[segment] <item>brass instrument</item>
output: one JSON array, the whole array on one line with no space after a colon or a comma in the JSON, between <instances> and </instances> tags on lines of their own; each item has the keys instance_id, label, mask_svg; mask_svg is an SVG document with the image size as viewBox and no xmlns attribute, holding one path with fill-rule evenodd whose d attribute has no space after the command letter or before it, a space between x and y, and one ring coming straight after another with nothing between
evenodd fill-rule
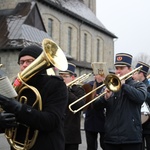
<instances>
[{"instance_id":1,"label":"brass instrument","mask_svg":"<svg viewBox=\"0 0 150 150\"><path fill-rule=\"evenodd\" d=\"M55 73L53 69L54 68L49 68L46 70L48 76L49 75L55 75Z\"/></svg>"},{"instance_id":2,"label":"brass instrument","mask_svg":"<svg viewBox=\"0 0 150 150\"><path fill-rule=\"evenodd\" d=\"M150 79L150 73L147 77L147 79Z\"/></svg>"},{"instance_id":3,"label":"brass instrument","mask_svg":"<svg viewBox=\"0 0 150 150\"><path fill-rule=\"evenodd\" d=\"M38 58L34 60L31 64L20 73L19 72L18 76L13 85L18 95L17 99L22 103L27 103L28 101L27 97L20 95L21 94L23 90L28 89L32 90L34 93L36 97L36 99L33 104L32 106L40 111L42 111L42 101L41 96L38 90L34 87L27 84L26 83L28 80L40 71L49 67L49 68L54 66L61 70L65 71L68 67L68 63L66 58L63 52L54 42L49 39L45 39L42 41L42 45L43 51ZM18 127L14 127L5 131L5 135L9 143L14 149L19 150L27 150L31 149L35 142L38 135L38 130L32 131L31 130L29 126L23 124L19 124L18 122ZM26 130L26 134L23 142L17 141L16 136L17 138L18 131L19 133L18 128L19 126L23 126Z\"/></svg>"},{"instance_id":4,"label":"brass instrument","mask_svg":"<svg viewBox=\"0 0 150 150\"><path fill-rule=\"evenodd\" d=\"M105 79L103 84L100 86L99 86L85 95L75 101L68 106L70 111L74 113L74 114L81 110L90 104L98 99L105 94L107 93L105 92L101 93L101 94L87 103L81 107L76 110L74 110L73 111L72 106L75 104L80 101L87 96L99 89L105 86L111 91L116 92L120 90L121 86L121 82L122 80L126 80L132 76L135 72L140 70L143 66L139 66L139 67L126 74L121 77L115 76L117 75L111 74L107 75Z\"/></svg>"},{"instance_id":5,"label":"brass instrument","mask_svg":"<svg viewBox=\"0 0 150 150\"><path fill-rule=\"evenodd\" d=\"M89 74L84 74L77 78L71 82L70 81L67 85L66 83L67 87L70 87L76 84L76 85L80 84L84 81L88 79L92 74L93 73L87 73Z\"/></svg>"}]
</instances>

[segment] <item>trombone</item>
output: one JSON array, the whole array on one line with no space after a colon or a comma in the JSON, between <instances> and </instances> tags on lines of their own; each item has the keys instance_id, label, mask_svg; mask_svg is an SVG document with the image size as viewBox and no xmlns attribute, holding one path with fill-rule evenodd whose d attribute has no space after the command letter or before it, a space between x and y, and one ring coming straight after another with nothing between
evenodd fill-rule
<instances>
[{"instance_id":1,"label":"trombone","mask_svg":"<svg viewBox=\"0 0 150 150\"><path fill-rule=\"evenodd\" d=\"M150 79L150 73L147 77L147 79Z\"/></svg>"},{"instance_id":2,"label":"trombone","mask_svg":"<svg viewBox=\"0 0 150 150\"><path fill-rule=\"evenodd\" d=\"M136 71L140 71L143 66L139 66L139 67L126 74L121 77L115 76L117 75L111 74L107 75L105 79L103 84L100 86L99 86L85 95L75 101L68 106L70 111L74 113L74 114L81 110L96 100L105 94L107 93L105 92L104 92L84 105L76 110L74 110L73 111L72 106L75 104L80 101L84 98L86 97L97 90L105 86L111 91L116 92L120 90L121 86L121 82L122 80L126 80L132 76Z\"/></svg>"},{"instance_id":3,"label":"trombone","mask_svg":"<svg viewBox=\"0 0 150 150\"><path fill-rule=\"evenodd\" d=\"M70 87L76 84L80 84L84 81L88 79L92 74L93 73L87 73L89 74L84 74L77 78L71 82L65 85L68 87Z\"/></svg>"}]
</instances>

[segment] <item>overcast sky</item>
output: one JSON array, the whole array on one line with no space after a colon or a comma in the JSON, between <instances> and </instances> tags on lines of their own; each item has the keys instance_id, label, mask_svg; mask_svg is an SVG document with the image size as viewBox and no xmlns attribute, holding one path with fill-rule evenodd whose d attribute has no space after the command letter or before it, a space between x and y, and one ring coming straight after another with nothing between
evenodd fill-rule
<instances>
[{"instance_id":1,"label":"overcast sky","mask_svg":"<svg viewBox=\"0 0 150 150\"><path fill-rule=\"evenodd\" d=\"M150 0L96 0L97 4L97 17L103 24L108 30L115 34L118 38L115 42L115 54L119 52L124 52L132 54L134 56L139 56L139 54L146 54L150 55Z\"/></svg>"}]
</instances>

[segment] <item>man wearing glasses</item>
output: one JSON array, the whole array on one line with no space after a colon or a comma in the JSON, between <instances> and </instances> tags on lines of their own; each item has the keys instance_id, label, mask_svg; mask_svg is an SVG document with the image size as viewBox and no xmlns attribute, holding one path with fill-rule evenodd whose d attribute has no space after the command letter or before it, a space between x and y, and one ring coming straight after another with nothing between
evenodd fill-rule
<instances>
[{"instance_id":1,"label":"man wearing glasses","mask_svg":"<svg viewBox=\"0 0 150 150\"><path fill-rule=\"evenodd\" d=\"M80 125L81 111L80 111L75 114L74 114L70 111L68 107L66 108L64 129L65 139L65 150L78 150L79 144L81 144L81 140ZM75 85L68 86L68 104L67 106L81 97L84 96L85 92L83 88L79 85L73 84ZM76 76L75 70L76 66L74 64L70 63L68 63L68 69L65 71L60 71L59 74L64 80L64 81L66 84L66 85L75 80ZM74 105L73 109L76 109L84 105L84 99Z\"/></svg>"}]
</instances>

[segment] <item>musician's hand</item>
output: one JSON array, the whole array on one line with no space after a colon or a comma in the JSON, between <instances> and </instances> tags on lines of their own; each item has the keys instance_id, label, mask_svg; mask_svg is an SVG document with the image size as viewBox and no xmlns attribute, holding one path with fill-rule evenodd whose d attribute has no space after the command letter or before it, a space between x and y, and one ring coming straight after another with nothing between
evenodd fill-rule
<instances>
[{"instance_id":1,"label":"musician's hand","mask_svg":"<svg viewBox=\"0 0 150 150\"><path fill-rule=\"evenodd\" d=\"M68 87L68 91L73 92L71 93L76 93L79 89L76 85L72 85L74 86Z\"/></svg>"},{"instance_id":2,"label":"musician's hand","mask_svg":"<svg viewBox=\"0 0 150 150\"><path fill-rule=\"evenodd\" d=\"M104 92L106 92L105 96L104 97L106 101L108 98L110 98L111 94L112 96L112 91L110 91L110 90L106 88Z\"/></svg>"},{"instance_id":3,"label":"musician's hand","mask_svg":"<svg viewBox=\"0 0 150 150\"><path fill-rule=\"evenodd\" d=\"M125 84L125 80L121 80L121 85Z\"/></svg>"},{"instance_id":4,"label":"musician's hand","mask_svg":"<svg viewBox=\"0 0 150 150\"><path fill-rule=\"evenodd\" d=\"M7 128L16 127L17 125L15 115L11 113L1 112L0 115L0 128Z\"/></svg>"},{"instance_id":5,"label":"musician's hand","mask_svg":"<svg viewBox=\"0 0 150 150\"><path fill-rule=\"evenodd\" d=\"M121 80L121 85L125 84L125 80ZM121 77L120 74L116 75L120 78Z\"/></svg>"},{"instance_id":6,"label":"musician's hand","mask_svg":"<svg viewBox=\"0 0 150 150\"><path fill-rule=\"evenodd\" d=\"M16 100L15 99L6 97L0 94L0 104L3 109L7 112L13 113L16 114L20 112L22 105L21 103Z\"/></svg>"}]
</instances>

